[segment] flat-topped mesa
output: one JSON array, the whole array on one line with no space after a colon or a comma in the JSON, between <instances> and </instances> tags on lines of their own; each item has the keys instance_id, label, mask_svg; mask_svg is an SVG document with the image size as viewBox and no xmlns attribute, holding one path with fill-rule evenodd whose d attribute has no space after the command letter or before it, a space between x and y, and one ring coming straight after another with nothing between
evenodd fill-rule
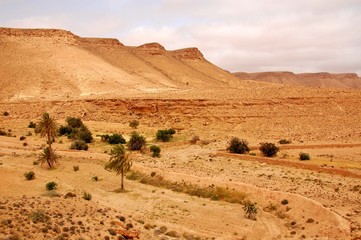
<instances>
[{"instance_id":1,"label":"flat-topped mesa","mask_svg":"<svg viewBox=\"0 0 361 240\"><path fill-rule=\"evenodd\" d=\"M102 46L124 46L118 39L110 38L79 38L78 41L79 44L91 45Z\"/></svg>"},{"instance_id":2,"label":"flat-topped mesa","mask_svg":"<svg viewBox=\"0 0 361 240\"><path fill-rule=\"evenodd\" d=\"M184 48L186 49L182 49L171 51L171 52L173 56L180 60L205 60L205 59L203 55L199 50L198 48Z\"/></svg>"},{"instance_id":3,"label":"flat-topped mesa","mask_svg":"<svg viewBox=\"0 0 361 240\"><path fill-rule=\"evenodd\" d=\"M59 38L65 38L69 40L73 40L74 41L80 38L69 31L58 29L27 29L7 28L0 28L0 36L21 37L38 37Z\"/></svg>"},{"instance_id":4,"label":"flat-topped mesa","mask_svg":"<svg viewBox=\"0 0 361 240\"><path fill-rule=\"evenodd\" d=\"M251 77L259 79L275 78L279 79L288 78L295 78L296 76L293 72L283 71L276 71L274 72L267 72L249 73L249 74Z\"/></svg>"},{"instance_id":5,"label":"flat-topped mesa","mask_svg":"<svg viewBox=\"0 0 361 240\"><path fill-rule=\"evenodd\" d=\"M141 50L143 52L153 55L161 55L166 53L166 49L161 45L158 43L147 43L137 47L136 49Z\"/></svg>"}]
</instances>

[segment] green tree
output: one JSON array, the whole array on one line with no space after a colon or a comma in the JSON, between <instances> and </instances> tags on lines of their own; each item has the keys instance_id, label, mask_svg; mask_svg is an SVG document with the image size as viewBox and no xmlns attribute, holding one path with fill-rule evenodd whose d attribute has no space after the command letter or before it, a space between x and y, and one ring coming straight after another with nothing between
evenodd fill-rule
<instances>
[{"instance_id":1,"label":"green tree","mask_svg":"<svg viewBox=\"0 0 361 240\"><path fill-rule=\"evenodd\" d=\"M108 170L115 171L117 175L121 175L121 188L123 191L124 187L124 173L128 172L132 166L132 162L129 158L129 154L127 154L125 149L123 145L116 145L111 151L110 155L111 155L109 162L106 164L105 169Z\"/></svg>"},{"instance_id":2,"label":"green tree","mask_svg":"<svg viewBox=\"0 0 361 240\"><path fill-rule=\"evenodd\" d=\"M39 159L42 163L45 161L48 163L49 168L52 168L57 161L57 156L55 152L56 151L52 149L52 144L54 140L57 135L57 125L55 119L45 112L42 116L41 118L36 125L36 127L35 132L40 134L40 137L45 137L47 141L48 147L44 149L42 153L40 154Z\"/></svg>"},{"instance_id":3,"label":"green tree","mask_svg":"<svg viewBox=\"0 0 361 240\"><path fill-rule=\"evenodd\" d=\"M127 144L128 145L128 149L132 151L135 150L141 150L146 144L146 138L135 131L131 133L131 137Z\"/></svg>"}]
</instances>

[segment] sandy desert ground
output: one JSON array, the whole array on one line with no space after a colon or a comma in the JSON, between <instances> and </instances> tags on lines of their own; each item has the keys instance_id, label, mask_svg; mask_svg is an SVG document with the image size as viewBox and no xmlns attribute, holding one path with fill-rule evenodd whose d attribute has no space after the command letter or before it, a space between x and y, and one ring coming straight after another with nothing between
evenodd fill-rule
<instances>
[{"instance_id":1,"label":"sandy desert ground","mask_svg":"<svg viewBox=\"0 0 361 240\"><path fill-rule=\"evenodd\" d=\"M168 51L156 44L134 47L125 47L118 41L106 39L81 39L65 31L47 31L23 32L19 30L0 29L0 46L9 58L0 58L2 93L0 105L0 129L10 136L0 136L0 239L258 239L361 239L361 103L361 91L356 89L332 88L316 88L241 80L209 63L195 50ZM46 142L28 126L30 121L36 122L43 112L48 112L61 126L68 116L79 117L92 132L95 138L87 151L69 150L71 141L65 137L58 137L53 145L61 157L57 166L50 170L45 166L33 165ZM121 133L127 140L133 130L129 125L130 120L139 120L140 126L135 130L146 137L148 147L154 143L161 147L161 158L153 158L148 151L131 153L133 166L125 182L125 192L119 191L121 177L103 168L109 159L112 146L101 141L97 135ZM225 151L232 136L248 140L251 152L242 156ZM258 150L260 142L274 142L281 148L276 157L266 158ZM156 142L155 137L157 129L174 128L176 133L170 142ZM258 212L255 221L246 217L243 208L247 201L257 203ZM58 189L48 192L44 185L51 181L58 183ZM308 161L299 161L299 152L308 152L312 158ZM27 182L23 173L35 171L35 179ZM206 198L195 196L200 192L216 193ZM282 145L277 143L281 139L291 139L292 144ZM89 202L82 198L84 192L91 193L92 198ZM15 54L25 50L23 61ZM193 144L189 141L196 135L201 139ZM221 199L227 195L238 197L227 201ZM81 60L72 62L64 61L68 58ZM74 171L73 166L79 166L79 171Z\"/></svg>"}]
</instances>

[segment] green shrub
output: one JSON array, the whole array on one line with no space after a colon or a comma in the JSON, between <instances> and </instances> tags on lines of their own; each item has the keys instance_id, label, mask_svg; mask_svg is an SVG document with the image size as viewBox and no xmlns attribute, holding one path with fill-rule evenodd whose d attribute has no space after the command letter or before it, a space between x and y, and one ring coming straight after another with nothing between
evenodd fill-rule
<instances>
[{"instance_id":1,"label":"green shrub","mask_svg":"<svg viewBox=\"0 0 361 240\"><path fill-rule=\"evenodd\" d=\"M175 130L171 128L172 129L158 130L156 134L156 139L161 141L166 142L170 141L170 140L173 136L175 134Z\"/></svg>"},{"instance_id":2,"label":"green shrub","mask_svg":"<svg viewBox=\"0 0 361 240\"><path fill-rule=\"evenodd\" d=\"M229 151L232 153L243 154L247 153L251 150L250 149L248 145L248 142L246 140L237 138L238 137L233 137L231 140L227 149Z\"/></svg>"},{"instance_id":3,"label":"green shrub","mask_svg":"<svg viewBox=\"0 0 361 240\"><path fill-rule=\"evenodd\" d=\"M79 166L77 165L75 166L73 166L73 170L75 171L79 171Z\"/></svg>"},{"instance_id":4,"label":"green shrub","mask_svg":"<svg viewBox=\"0 0 361 240\"><path fill-rule=\"evenodd\" d=\"M145 146L146 142L146 138L141 135L140 135L136 132L132 132L131 135L131 137L127 145L129 150L138 150L142 149Z\"/></svg>"},{"instance_id":5,"label":"green shrub","mask_svg":"<svg viewBox=\"0 0 361 240\"><path fill-rule=\"evenodd\" d=\"M281 139L281 141L280 139L278 143L281 144L289 144L293 142L290 140L285 139Z\"/></svg>"},{"instance_id":6,"label":"green shrub","mask_svg":"<svg viewBox=\"0 0 361 240\"><path fill-rule=\"evenodd\" d=\"M46 184L46 190L50 191L56 189L58 185L53 181L49 182Z\"/></svg>"},{"instance_id":7,"label":"green shrub","mask_svg":"<svg viewBox=\"0 0 361 240\"><path fill-rule=\"evenodd\" d=\"M257 209L258 211L256 204L257 206L257 203L253 203L249 202L245 204L243 209L244 209L246 217L250 219L256 220Z\"/></svg>"},{"instance_id":8,"label":"green shrub","mask_svg":"<svg viewBox=\"0 0 361 240\"><path fill-rule=\"evenodd\" d=\"M88 146L86 142L82 140L77 140L71 144L70 149L79 150L83 150L87 151L88 150Z\"/></svg>"},{"instance_id":9,"label":"green shrub","mask_svg":"<svg viewBox=\"0 0 361 240\"><path fill-rule=\"evenodd\" d=\"M75 139L82 140L86 142L87 143L91 143L93 140L92 133L88 130L86 126L82 126L79 131L75 134Z\"/></svg>"},{"instance_id":10,"label":"green shrub","mask_svg":"<svg viewBox=\"0 0 361 240\"><path fill-rule=\"evenodd\" d=\"M66 121L69 127L74 128L79 128L83 126L84 125L81 120L80 118L71 117L67 117Z\"/></svg>"},{"instance_id":11,"label":"green shrub","mask_svg":"<svg viewBox=\"0 0 361 240\"><path fill-rule=\"evenodd\" d=\"M150 145L150 150L152 153L152 157L160 157L161 148L159 146L153 145L151 147Z\"/></svg>"},{"instance_id":12,"label":"green shrub","mask_svg":"<svg viewBox=\"0 0 361 240\"><path fill-rule=\"evenodd\" d=\"M36 128L36 123L35 123L31 121L28 126L28 128Z\"/></svg>"},{"instance_id":13,"label":"green shrub","mask_svg":"<svg viewBox=\"0 0 361 240\"><path fill-rule=\"evenodd\" d=\"M139 121L137 120L132 120L129 124L129 126L135 129L139 126Z\"/></svg>"},{"instance_id":14,"label":"green shrub","mask_svg":"<svg viewBox=\"0 0 361 240\"><path fill-rule=\"evenodd\" d=\"M58 131L60 136L64 135L68 135L72 134L73 130L73 128L69 126L64 126L62 125L60 126Z\"/></svg>"},{"instance_id":15,"label":"green shrub","mask_svg":"<svg viewBox=\"0 0 361 240\"><path fill-rule=\"evenodd\" d=\"M268 157L272 157L276 155L279 150L279 148L273 143L266 142L259 144L261 145L259 149L264 155Z\"/></svg>"},{"instance_id":16,"label":"green shrub","mask_svg":"<svg viewBox=\"0 0 361 240\"><path fill-rule=\"evenodd\" d=\"M24 175L27 181L28 180L33 180L35 177L35 173L32 171L25 173Z\"/></svg>"},{"instance_id":17,"label":"green shrub","mask_svg":"<svg viewBox=\"0 0 361 240\"><path fill-rule=\"evenodd\" d=\"M90 201L92 199L92 195L90 193L86 192L84 192L83 195L83 199Z\"/></svg>"},{"instance_id":18,"label":"green shrub","mask_svg":"<svg viewBox=\"0 0 361 240\"><path fill-rule=\"evenodd\" d=\"M108 141L109 144L125 144L126 142L126 141L122 135L117 133L114 134L109 136Z\"/></svg>"},{"instance_id":19,"label":"green shrub","mask_svg":"<svg viewBox=\"0 0 361 240\"><path fill-rule=\"evenodd\" d=\"M303 161L304 160L310 160L310 155L307 153L301 152L299 155L299 159Z\"/></svg>"}]
</instances>

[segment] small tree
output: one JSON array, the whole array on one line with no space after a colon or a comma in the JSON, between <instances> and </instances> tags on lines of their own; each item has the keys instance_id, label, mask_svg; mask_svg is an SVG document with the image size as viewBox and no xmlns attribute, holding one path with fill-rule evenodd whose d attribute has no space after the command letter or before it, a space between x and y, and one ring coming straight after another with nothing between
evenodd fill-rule
<instances>
[{"instance_id":1,"label":"small tree","mask_svg":"<svg viewBox=\"0 0 361 240\"><path fill-rule=\"evenodd\" d=\"M272 157L276 155L279 150L279 149L274 143L264 142L265 143L261 143L261 145L259 149L264 155L268 157Z\"/></svg>"},{"instance_id":2,"label":"small tree","mask_svg":"<svg viewBox=\"0 0 361 240\"><path fill-rule=\"evenodd\" d=\"M124 177L124 173L128 172L133 164L129 158L129 154L127 154L125 149L123 145L116 145L111 151L111 156L109 162L106 164L105 169L108 170L115 171L117 175L121 174L121 188L123 191L124 187L123 181Z\"/></svg>"},{"instance_id":3,"label":"small tree","mask_svg":"<svg viewBox=\"0 0 361 240\"><path fill-rule=\"evenodd\" d=\"M139 150L143 148L141 147L144 147L146 143L146 139L141 134L140 136L137 132L133 132L132 131L130 140L129 140L127 145L129 150Z\"/></svg>"},{"instance_id":4,"label":"small tree","mask_svg":"<svg viewBox=\"0 0 361 240\"><path fill-rule=\"evenodd\" d=\"M237 138L238 137L233 137L231 140L227 149L229 151L232 153L242 154L247 153L251 150L250 149L246 140Z\"/></svg>"},{"instance_id":5,"label":"small tree","mask_svg":"<svg viewBox=\"0 0 361 240\"><path fill-rule=\"evenodd\" d=\"M132 120L129 124L129 126L135 129L139 126L139 121L137 120Z\"/></svg>"},{"instance_id":6,"label":"small tree","mask_svg":"<svg viewBox=\"0 0 361 240\"><path fill-rule=\"evenodd\" d=\"M56 164L57 164L58 155L57 155L55 150L48 147L47 147L43 149L43 151L39 154L38 159L41 165L46 162L48 164L49 168L51 168Z\"/></svg>"},{"instance_id":7,"label":"small tree","mask_svg":"<svg viewBox=\"0 0 361 240\"><path fill-rule=\"evenodd\" d=\"M42 153L40 154L39 159L42 163L45 159L48 164L49 168L52 168L55 163L56 163L57 155L55 154L55 150L53 150L51 145L57 135L57 125L55 119L51 117L48 113L44 113L41 118L36 125L35 133L40 133L40 137L45 137L47 140L48 147L44 149Z\"/></svg>"},{"instance_id":8,"label":"small tree","mask_svg":"<svg viewBox=\"0 0 361 240\"><path fill-rule=\"evenodd\" d=\"M160 157L161 148L159 146L153 145L151 147L150 145L150 150L152 153L152 157Z\"/></svg>"}]
</instances>

